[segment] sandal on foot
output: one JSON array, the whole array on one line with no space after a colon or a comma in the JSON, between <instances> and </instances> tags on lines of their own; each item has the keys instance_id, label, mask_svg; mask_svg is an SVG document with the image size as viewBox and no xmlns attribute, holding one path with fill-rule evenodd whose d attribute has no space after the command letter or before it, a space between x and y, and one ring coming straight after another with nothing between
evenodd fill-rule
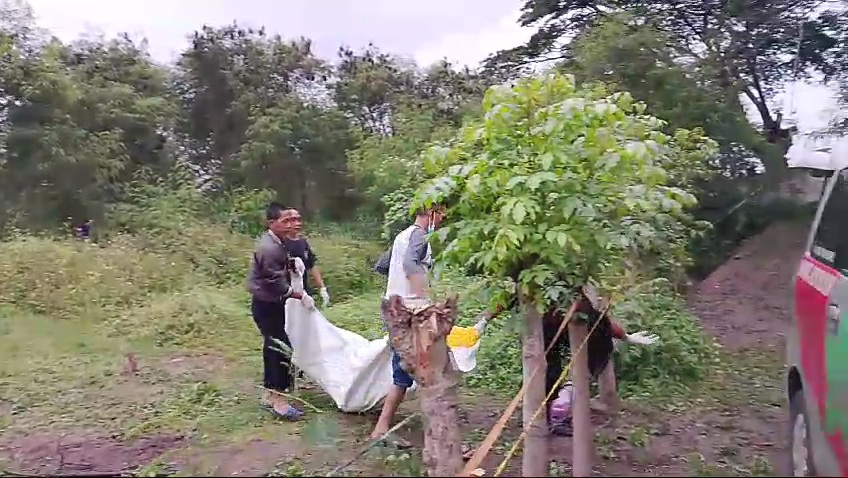
<instances>
[{"instance_id":1,"label":"sandal on foot","mask_svg":"<svg viewBox=\"0 0 848 478\"><path fill-rule=\"evenodd\" d=\"M565 437L571 437L573 434L573 430L571 420L564 422L556 423L549 425L549 433L556 436Z\"/></svg>"},{"instance_id":2,"label":"sandal on foot","mask_svg":"<svg viewBox=\"0 0 848 478\"><path fill-rule=\"evenodd\" d=\"M411 443L401 437L391 434L378 442L377 446L386 447L391 446L399 450L403 450L408 449L412 447Z\"/></svg>"},{"instance_id":3,"label":"sandal on foot","mask_svg":"<svg viewBox=\"0 0 848 478\"><path fill-rule=\"evenodd\" d=\"M288 408L283 412L280 411L273 407L274 406L269 407L269 411L277 418L289 421L296 421L300 419L304 415L303 411L288 404Z\"/></svg>"}]
</instances>

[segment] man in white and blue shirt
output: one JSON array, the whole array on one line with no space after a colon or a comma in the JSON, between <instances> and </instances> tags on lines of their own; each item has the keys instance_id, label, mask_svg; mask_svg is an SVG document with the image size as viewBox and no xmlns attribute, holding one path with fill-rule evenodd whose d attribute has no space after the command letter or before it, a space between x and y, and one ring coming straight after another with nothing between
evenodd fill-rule
<instances>
[{"instance_id":1,"label":"man in white and blue shirt","mask_svg":"<svg viewBox=\"0 0 848 478\"><path fill-rule=\"evenodd\" d=\"M431 263L432 252L426 236L441 223L445 213L443 208L434 207L418 211L414 223L395 237L390 253L382 257L375 269L388 275L388 281L384 299L395 295L400 296L409 307L424 305L429 302L429 281L428 274ZM393 385L386 397L380 417L371 435L372 439L380 437L389 430L397 410L407 390L413 383L413 378L402 368L398 354L392 349L392 363Z\"/></svg>"}]
</instances>

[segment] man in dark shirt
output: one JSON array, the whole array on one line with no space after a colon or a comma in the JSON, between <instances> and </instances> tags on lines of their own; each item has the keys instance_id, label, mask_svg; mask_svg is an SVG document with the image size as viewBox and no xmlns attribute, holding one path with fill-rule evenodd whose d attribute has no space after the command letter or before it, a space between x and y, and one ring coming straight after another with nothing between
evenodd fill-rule
<instances>
[{"instance_id":1,"label":"man in dark shirt","mask_svg":"<svg viewBox=\"0 0 848 478\"><path fill-rule=\"evenodd\" d=\"M293 208L289 210L292 216L293 226L287 235L283 238L283 242L287 249L290 256L301 258L308 273L310 273L303 276L304 288L307 294L314 297L314 291L309 280L310 275L318 289L325 307L329 305L330 297L317 264L318 259L306 238L301 235L302 227L302 217L297 209Z\"/></svg>"},{"instance_id":2,"label":"man in dark shirt","mask_svg":"<svg viewBox=\"0 0 848 478\"><path fill-rule=\"evenodd\" d=\"M593 331L586 343L590 376L595 379L602 372L611 358L614 348L614 340L628 341L628 336L623 327L608 314L602 318L600 313L594 309L590 300L581 293L578 297L579 303L575 313L584 314L593 323L600 320L599 324ZM557 397L553 390L555 385L563 371L563 360L569 359L571 355L569 336L566 328L557 338L557 333L564 318L564 309L552 307L543 314L543 347L548 351L546 355L545 386L546 396L550 396L546 404L549 408ZM489 319L493 318L506 310L518 310L518 299L515 295L509 301L506 307L500 306L494 312L484 314ZM559 424L549 423L554 434L569 433L570 424ZM550 423L550 412L548 418Z\"/></svg>"},{"instance_id":3,"label":"man in dark shirt","mask_svg":"<svg viewBox=\"0 0 848 478\"><path fill-rule=\"evenodd\" d=\"M288 298L302 299L303 295L292 290L290 275L293 267L292 260L283 243L283 238L290 233L295 222L294 215L291 210L277 203L267 205L266 214L269 229L257 240L247 279L247 287L252 296L251 309L253 318L264 339L263 349L265 402L277 416L291 420L300 418L303 412L289 404L281 394L289 388L291 380L291 360L290 353L280 353L280 341L290 348L290 342L285 330L285 303Z\"/></svg>"}]
</instances>

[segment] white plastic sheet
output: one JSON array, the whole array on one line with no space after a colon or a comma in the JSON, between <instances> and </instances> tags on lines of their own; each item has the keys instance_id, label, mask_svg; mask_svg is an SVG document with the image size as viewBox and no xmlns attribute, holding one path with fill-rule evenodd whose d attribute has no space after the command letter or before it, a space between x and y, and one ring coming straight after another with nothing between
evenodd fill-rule
<instances>
[{"instance_id":1,"label":"white plastic sheet","mask_svg":"<svg viewBox=\"0 0 848 478\"><path fill-rule=\"evenodd\" d=\"M357 334L335 326L327 320L317 308L309 310L298 300L288 300L286 306L286 330L292 345L294 364L320 386L333 400L339 409L345 412L361 412L370 409L386 396L392 384L391 355L387 337L370 341Z\"/></svg>"},{"instance_id":2,"label":"white plastic sheet","mask_svg":"<svg viewBox=\"0 0 848 478\"><path fill-rule=\"evenodd\" d=\"M355 333L338 327L329 322L317 308L308 308L301 300L289 299L286 304L286 330L292 345L294 364L320 386L333 400L342 412L361 412L371 409L386 396L392 384L391 353L387 337L369 340ZM469 372L476 367L476 354L480 343L479 339L473 347L451 349L453 363L460 372ZM303 263L296 259L299 276L294 278L293 289L302 292Z\"/></svg>"}]
</instances>

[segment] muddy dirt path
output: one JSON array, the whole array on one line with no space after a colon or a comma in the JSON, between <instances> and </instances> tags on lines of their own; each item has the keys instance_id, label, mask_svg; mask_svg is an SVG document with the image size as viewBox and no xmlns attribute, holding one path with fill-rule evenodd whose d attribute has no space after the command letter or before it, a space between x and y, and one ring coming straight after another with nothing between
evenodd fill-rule
<instances>
[{"instance_id":1,"label":"muddy dirt path","mask_svg":"<svg viewBox=\"0 0 848 478\"><path fill-rule=\"evenodd\" d=\"M704 328L709 331L726 347L733 349L782 346L784 334L791 318L791 280L800 260L807 233L807 224L783 223L772 226L762 233L746 241L729 260L706 279L700 283L690 298L690 306L699 317Z\"/></svg>"}]
</instances>

